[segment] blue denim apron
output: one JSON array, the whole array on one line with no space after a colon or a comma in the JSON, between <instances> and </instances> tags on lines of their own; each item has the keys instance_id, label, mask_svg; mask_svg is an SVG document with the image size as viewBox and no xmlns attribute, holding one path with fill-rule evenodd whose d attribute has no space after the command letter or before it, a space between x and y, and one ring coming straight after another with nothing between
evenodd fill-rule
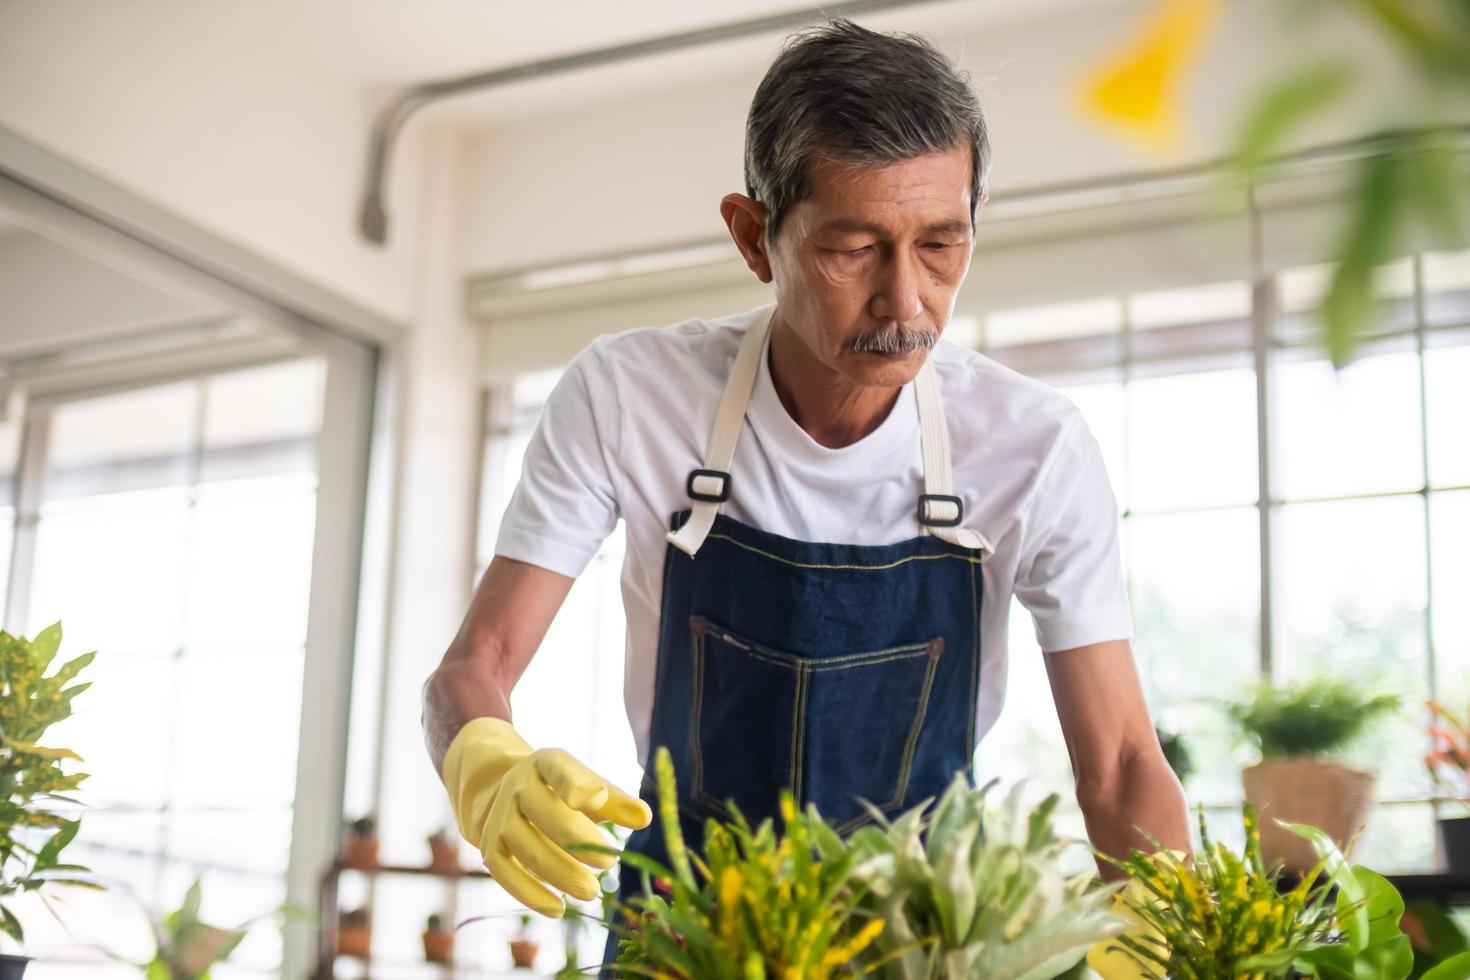
<instances>
[{"instance_id":1,"label":"blue denim apron","mask_svg":"<svg viewBox=\"0 0 1470 980\"><path fill-rule=\"evenodd\" d=\"M991 548L979 534L959 529L962 506L948 491L947 439L934 431L937 388L930 373L918 392L925 437L926 491L916 511L918 537L882 546L812 543L786 538L731 519L717 509L730 495L731 420L743 421L754 355L763 357L772 309L750 327L722 402L705 468L692 472L687 488L695 507L674 515L663 575L662 606L648 756L640 794L654 810L655 822L630 836L625 848L668 864L654 783L653 752L667 746L676 770L681 828L691 847L701 848L707 818L728 818L730 801L754 824L776 814L780 791L790 790L799 806L814 803L827 822L844 835L872 819L864 800L889 816L941 793L958 771L971 780L980 666L981 561ZM625 863L620 871L620 903L644 891L644 875ZM615 961L616 933L609 936L603 964Z\"/></svg>"}]
</instances>

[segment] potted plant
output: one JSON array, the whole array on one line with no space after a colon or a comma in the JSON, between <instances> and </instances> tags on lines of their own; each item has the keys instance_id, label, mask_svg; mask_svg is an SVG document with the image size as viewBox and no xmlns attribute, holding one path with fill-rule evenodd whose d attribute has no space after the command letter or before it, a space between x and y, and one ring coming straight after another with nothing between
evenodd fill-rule
<instances>
[{"instance_id":1,"label":"potted plant","mask_svg":"<svg viewBox=\"0 0 1470 980\"><path fill-rule=\"evenodd\" d=\"M1470 875L1470 711L1463 720L1436 702L1430 702L1432 750L1426 757L1425 763L1436 785L1466 808L1466 814L1452 817L1441 817L1438 824L1449 872L1459 875Z\"/></svg>"},{"instance_id":2,"label":"potted plant","mask_svg":"<svg viewBox=\"0 0 1470 980\"><path fill-rule=\"evenodd\" d=\"M1136 925L1125 934L1094 949L1088 961L1104 980L1215 980L1222 977L1256 980L1301 976L1403 980L1413 968L1413 949L1399 925L1405 906L1390 882L1364 867L1351 867L1328 835L1315 828L1291 824L1280 828L1303 839L1318 857L1312 868L1288 889L1279 868L1266 863L1255 810L1247 803L1244 809L1246 846L1242 855L1212 841L1201 815L1202 850L1192 858L1164 851L1150 856L1135 850L1126 862L1105 857L1129 876L1120 900ZM1468 963L1449 961L1427 974L1439 980L1465 977Z\"/></svg>"},{"instance_id":3,"label":"potted plant","mask_svg":"<svg viewBox=\"0 0 1470 980\"><path fill-rule=\"evenodd\" d=\"M88 652L63 664L51 676L45 676L59 648L62 634L59 622L45 629L29 640L0 631L0 752L0 861L0 900L58 883L101 889L98 883L75 877L89 870L79 865L62 863L59 856L79 832L80 819L68 819L50 808L55 803L77 805L70 795L87 776L82 773L65 773L62 760L81 761L72 750L38 745L48 727L71 715L73 698L91 685L70 683L95 657ZM23 949L24 929L10 908L0 901L0 931ZM0 980L21 977L30 958L18 954L0 953Z\"/></svg>"},{"instance_id":4,"label":"potted plant","mask_svg":"<svg viewBox=\"0 0 1470 980\"><path fill-rule=\"evenodd\" d=\"M202 899L201 881L197 876L188 889L179 908L161 916L149 912L156 943L156 952L152 962L139 965L148 980L207 980L213 966L226 960L245 937L254 923L277 914L303 918L311 917L307 910L287 905L276 911L255 917L233 928L216 927L201 921L199 916Z\"/></svg>"},{"instance_id":5,"label":"potted plant","mask_svg":"<svg viewBox=\"0 0 1470 980\"><path fill-rule=\"evenodd\" d=\"M463 873L460 858L459 836L449 828L445 827L436 831L427 838L430 851L430 870L437 874L446 875L457 875Z\"/></svg>"},{"instance_id":6,"label":"potted plant","mask_svg":"<svg viewBox=\"0 0 1470 980\"><path fill-rule=\"evenodd\" d=\"M342 860L344 866L359 870L372 871L378 868L379 839L376 833L375 818L370 815L365 815L354 820L350 823L344 839Z\"/></svg>"},{"instance_id":7,"label":"potted plant","mask_svg":"<svg viewBox=\"0 0 1470 980\"><path fill-rule=\"evenodd\" d=\"M1006 980L1059 977L1079 966L1092 944L1120 933L1124 921L1109 911L1110 889L1093 889L1094 870L1068 875L1062 870L1061 853L1073 843L1054 834L1051 817L1059 801L1054 794L1033 808L1024 805L1021 785L1014 786L998 804L988 798L993 783L975 790L958 774L928 817L925 804L909 810L890 823L875 811L875 824L861 828L844 844L823 833L818 839L829 859L848 849L859 857L853 878L865 888L863 907L885 926L863 958L876 975L894 980L961 980L972 977Z\"/></svg>"},{"instance_id":8,"label":"potted plant","mask_svg":"<svg viewBox=\"0 0 1470 980\"><path fill-rule=\"evenodd\" d=\"M436 913L429 916L422 936L426 961L441 964L449 964L453 962L454 940L454 931L444 926L445 916Z\"/></svg>"},{"instance_id":9,"label":"potted plant","mask_svg":"<svg viewBox=\"0 0 1470 980\"><path fill-rule=\"evenodd\" d=\"M509 949L513 964L515 968L532 968L540 950L540 945L531 938L530 930L532 916L528 914L522 914L519 918L519 927L515 935L509 942Z\"/></svg>"},{"instance_id":10,"label":"potted plant","mask_svg":"<svg viewBox=\"0 0 1470 980\"><path fill-rule=\"evenodd\" d=\"M1263 684L1226 709L1239 731L1258 746L1262 761L1242 771L1245 795L1262 815L1261 844L1268 865L1283 864L1292 872L1304 873L1318 860L1309 842L1285 830L1277 820L1321 827L1346 853L1364 827L1373 802L1374 774L1341 764L1333 759L1374 721L1400 707L1398 696L1369 693L1348 681L1326 676L1283 688Z\"/></svg>"},{"instance_id":11,"label":"potted plant","mask_svg":"<svg viewBox=\"0 0 1470 980\"><path fill-rule=\"evenodd\" d=\"M339 916L337 934L337 954L367 959L371 957L372 919L370 910L364 907L342 911Z\"/></svg>"}]
</instances>

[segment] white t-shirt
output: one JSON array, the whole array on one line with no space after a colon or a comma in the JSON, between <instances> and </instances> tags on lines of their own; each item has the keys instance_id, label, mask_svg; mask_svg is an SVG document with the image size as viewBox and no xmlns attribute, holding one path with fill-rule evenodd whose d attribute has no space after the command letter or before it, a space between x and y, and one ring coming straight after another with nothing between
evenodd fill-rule
<instances>
[{"instance_id":1,"label":"white t-shirt","mask_svg":"<svg viewBox=\"0 0 1470 980\"><path fill-rule=\"evenodd\" d=\"M685 487L689 470L702 466L715 412L744 330L764 308L600 337L573 361L549 397L525 455L523 474L501 524L495 553L576 578L621 518L626 521L626 554L621 580L627 623L624 699L640 759L647 757L667 532L672 514L690 506ZM943 339L932 351L949 430L955 494L964 500L965 525L981 531L996 548L984 568L977 739L994 724L1005 690L1007 619L1013 592L1034 616L1039 644L1047 652L1132 636L1131 617L1119 552L1117 508L1098 445L1074 404L1060 392ZM819 445L785 412L763 358L733 462L728 516L772 533L811 542L883 545L918 537L916 506L923 487L919 421L913 384L906 385L889 416L863 440L838 450Z\"/></svg>"}]
</instances>

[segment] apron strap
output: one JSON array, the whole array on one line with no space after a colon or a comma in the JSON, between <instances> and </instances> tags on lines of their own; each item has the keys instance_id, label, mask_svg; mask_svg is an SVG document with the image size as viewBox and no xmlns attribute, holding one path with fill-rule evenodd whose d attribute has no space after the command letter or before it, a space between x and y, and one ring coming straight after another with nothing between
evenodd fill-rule
<instances>
[{"instance_id":1,"label":"apron strap","mask_svg":"<svg viewBox=\"0 0 1470 980\"><path fill-rule=\"evenodd\" d=\"M938 537L946 542L970 549L980 549L991 555L995 549L979 531L961 526L964 521L963 501L953 493L953 481L947 427L932 356L927 359L915 379L915 391L918 403L924 471L924 493L919 499L918 518L923 532Z\"/></svg>"},{"instance_id":2,"label":"apron strap","mask_svg":"<svg viewBox=\"0 0 1470 980\"><path fill-rule=\"evenodd\" d=\"M680 528L667 534L668 541L692 556L699 550L712 527L715 517L724 501L729 499L731 488L730 467L762 359L765 355L770 326L776 306L774 302L746 331L721 397L702 469L692 470L685 487L693 502L690 517Z\"/></svg>"},{"instance_id":3,"label":"apron strap","mask_svg":"<svg viewBox=\"0 0 1470 980\"><path fill-rule=\"evenodd\" d=\"M668 541L692 557L702 546L721 507L731 494L731 464L762 359L766 354L771 323L777 304L773 304L747 329L719 403L703 467L690 472L685 488L692 501L690 516L680 528L667 534ZM993 553L993 545L979 532L964 526L963 501L954 494L947 429L935 371L930 357L915 378L924 468L924 491L919 500L917 516L922 532L962 547Z\"/></svg>"}]
</instances>

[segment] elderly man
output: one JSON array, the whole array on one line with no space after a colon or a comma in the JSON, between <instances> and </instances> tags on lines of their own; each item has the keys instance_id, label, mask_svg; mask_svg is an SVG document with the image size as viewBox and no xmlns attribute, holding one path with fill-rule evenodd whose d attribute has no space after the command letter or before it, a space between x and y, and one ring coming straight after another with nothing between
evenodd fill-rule
<instances>
[{"instance_id":1,"label":"elderly man","mask_svg":"<svg viewBox=\"0 0 1470 980\"><path fill-rule=\"evenodd\" d=\"M574 845L601 840L594 822L610 820L634 830L627 847L661 857L646 778L640 800L608 784L561 750L531 748L511 728L509 697L574 580L621 516L628 540L622 580L628 627L625 704L645 768L659 745L673 753L688 836L732 799L752 819L771 815L784 788L846 832L870 819L861 799L890 814L939 793L956 772L971 773L976 746L1003 703L1008 602L1014 593L1034 616L1091 841L1108 854L1146 845L1140 829L1170 848L1189 847L1184 797L1159 748L1133 664L1115 504L1096 440L1066 397L941 337L970 264L991 155L981 110L966 77L926 42L837 22L797 35L773 63L752 100L745 141L746 194L727 194L719 211L752 274L774 287L775 302L745 313L602 337L574 360L545 406L495 550L458 635L424 689L424 730L463 831L507 891L539 913L560 914L562 891L584 900L598 894L593 869L612 863Z\"/></svg>"}]
</instances>

